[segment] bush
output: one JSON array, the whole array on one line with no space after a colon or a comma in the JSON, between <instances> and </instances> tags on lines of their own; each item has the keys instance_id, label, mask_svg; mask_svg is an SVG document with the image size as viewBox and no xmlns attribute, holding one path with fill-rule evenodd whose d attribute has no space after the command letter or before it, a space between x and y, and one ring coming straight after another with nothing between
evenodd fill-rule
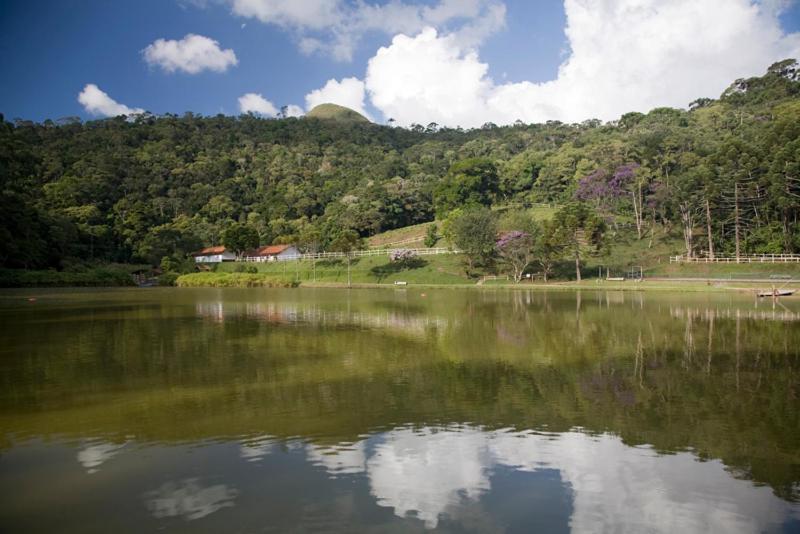
<instances>
[{"instance_id":1,"label":"bush","mask_svg":"<svg viewBox=\"0 0 800 534\"><path fill-rule=\"evenodd\" d=\"M180 274L173 272L166 272L158 277L158 286L176 286L176 281L180 275Z\"/></svg>"},{"instance_id":2,"label":"bush","mask_svg":"<svg viewBox=\"0 0 800 534\"><path fill-rule=\"evenodd\" d=\"M254 274L259 272L257 266L243 263L237 263L233 268L233 273L247 273Z\"/></svg>"},{"instance_id":3,"label":"bush","mask_svg":"<svg viewBox=\"0 0 800 534\"><path fill-rule=\"evenodd\" d=\"M97 267L80 271L70 272L50 270L35 271L11 269L0 269L0 287L100 287L131 286L135 284L130 274L124 270L105 267Z\"/></svg>"},{"instance_id":4,"label":"bush","mask_svg":"<svg viewBox=\"0 0 800 534\"><path fill-rule=\"evenodd\" d=\"M391 262L406 262L414 259L418 256L415 251L408 249L397 249L391 251L389 255Z\"/></svg>"},{"instance_id":5,"label":"bush","mask_svg":"<svg viewBox=\"0 0 800 534\"><path fill-rule=\"evenodd\" d=\"M196 273L179 276L176 281L176 285L180 287L291 287L297 287L300 285L299 281L283 278L275 277L265 273L254 274L252 273L217 273L206 272L202 273Z\"/></svg>"}]
</instances>

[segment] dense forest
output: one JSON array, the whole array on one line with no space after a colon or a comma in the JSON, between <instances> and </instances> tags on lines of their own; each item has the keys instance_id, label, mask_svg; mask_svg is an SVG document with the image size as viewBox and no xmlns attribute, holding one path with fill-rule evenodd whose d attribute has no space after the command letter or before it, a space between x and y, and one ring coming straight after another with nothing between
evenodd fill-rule
<instances>
[{"instance_id":1,"label":"dense forest","mask_svg":"<svg viewBox=\"0 0 800 534\"><path fill-rule=\"evenodd\" d=\"M495 125L469 130L417 124L407 129L347 120L308 118L263 119L253 116L141 115L83 122L75 117L37 123L18 119L0 124L0 268L60 268L75 262L160 262L165 256L181 256L204 245L224 243L226 232L245 229L261 243L296 242L308 249L329 249L343 233L365 236L486 206L489 214L546 203L561 207L556 221L591 231L589 224L629 228L641 240L657 232L682 236L687 255L800 252L800 67L794 59L773 64L763 77L736 80L718 99L699 98L686 110L659 108L646 113L629 113L612 122Z\"/></svg>"}]
</instances>

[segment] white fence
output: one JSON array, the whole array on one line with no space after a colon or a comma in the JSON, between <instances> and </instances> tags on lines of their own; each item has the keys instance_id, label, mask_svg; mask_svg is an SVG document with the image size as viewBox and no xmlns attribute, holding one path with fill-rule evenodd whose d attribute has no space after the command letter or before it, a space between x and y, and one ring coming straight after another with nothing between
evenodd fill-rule
<instances>
[{"instance_id":1,"label":"white fence","mask_svg":"<svg viewBox=\"0 0 800 534\"><path fill-rule=\"evenodd\" d=\"M800 255L796 254L762 254L760 255L742 255L738 257L715 257L713 258L707 257L670 256L669 263L800 263Z\"/></svg>"},{"instance_id":2,"label":"white fence","mask_svg":"<svg viewBox=\"0 0 800 534\"><path fill-rule=\"evenodd\" d=\"M302 254L290 255L282 256L280 261L329 259L338 258L376 256L388 256L392 251L401 249L391 248L377 249L357 250L349 253L339 252L326 252ZM402 249L400 250L408 250L418 256L460 253L460 251L440 247L438 248L424 248ZM261 257L244 257L237 261L252 262L265 262L270 261L269 258Z\"/></svg>"}]
</instances>

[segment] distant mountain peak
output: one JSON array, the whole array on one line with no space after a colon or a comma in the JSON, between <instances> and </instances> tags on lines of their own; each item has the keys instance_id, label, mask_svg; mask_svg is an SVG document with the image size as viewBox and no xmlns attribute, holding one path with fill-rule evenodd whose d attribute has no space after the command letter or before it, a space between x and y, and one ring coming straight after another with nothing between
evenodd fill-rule
<instances>
[{"instance_id":1,"label":"distant mountain peak","mask_svg":"<svg viewBox=\"0 0 800 534\"><path fill-rule=\"evenodd\" d=\"M346 107L331 103L325 103L316 106L306 114L307 118L328 119L344 121L361 122L370 122L366 117L354 110Z\"/></svg>"}]
</instances>

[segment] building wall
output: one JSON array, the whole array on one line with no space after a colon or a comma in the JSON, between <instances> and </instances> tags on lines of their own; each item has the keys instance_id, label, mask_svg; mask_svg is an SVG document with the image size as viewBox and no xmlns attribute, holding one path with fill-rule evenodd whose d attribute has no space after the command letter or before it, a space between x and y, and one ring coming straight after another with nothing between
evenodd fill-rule
<instances>
[{"instance_id":1,"label":"building wall","mask_svg":"<svg viewBox=\"0 0 800 534\"><path fill-rule=\"evenodd\" d=\"M278 261L284 261L293 259L300 254L299 250L294 246L290 246L279 254L274 257Z\"/></svg>"},{"instance_id":2,"label":"building wall","mask_svg":"<svg viewBox=\"0 0 800 534\"><path fill-rule=\"evenodd\" d=\"M235 253L226 252L222 254L203 256L195 256L195 263L219 263L223 261L232 261L236 259Z\"/></svg>"}]
</instances>

